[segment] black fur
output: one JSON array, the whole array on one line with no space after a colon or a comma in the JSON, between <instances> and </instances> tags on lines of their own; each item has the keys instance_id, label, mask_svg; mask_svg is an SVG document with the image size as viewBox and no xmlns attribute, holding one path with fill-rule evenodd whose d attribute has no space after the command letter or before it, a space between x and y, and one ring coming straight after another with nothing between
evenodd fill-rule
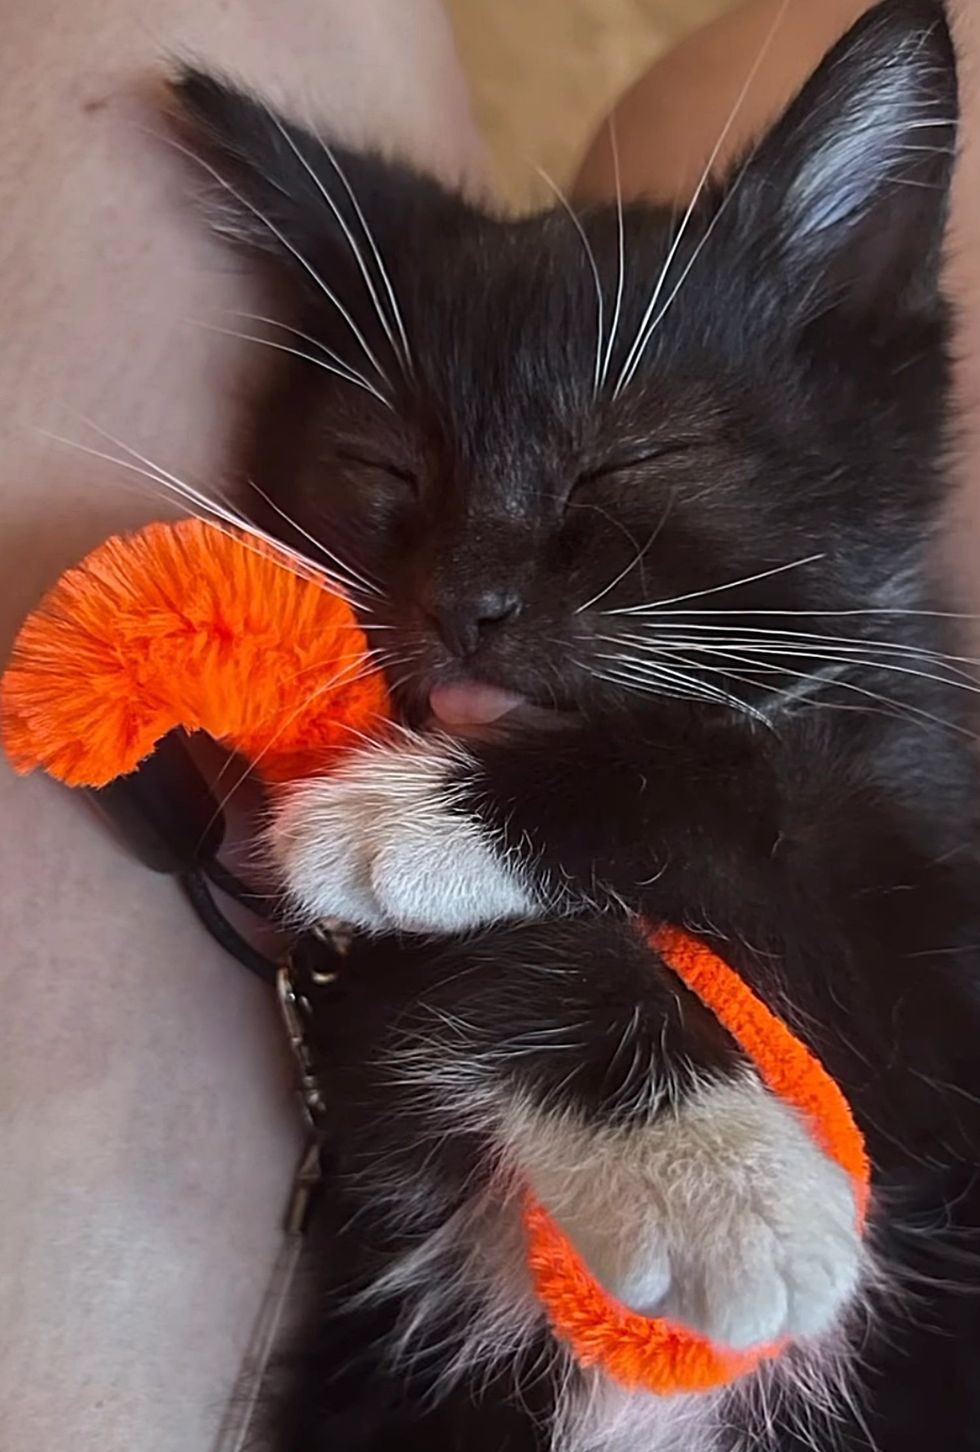
<instances>
[{"instance_id":1,"label":"black fur","mask_svg":"<svg viewBox=\"0 0 980 1452\"><path fill-rule=\"evenodd\" d=\"M863 1351L868 1425L880 1450L980 1447L980 1317L970 1297L980 1203L972 1168L980 1141L980 902L971 699L945 592L931 575L930 548L948 485L950 319L939 278L958 112L955 63L941 8L927 0L889 0L856 26L753 155L703 194L675 248L653 316L661 319L626 388L613 393L681 220L636 202L625 208L623 301L607 379L594 398L598 305L582 236L562 209L505 220L403 167L341 148L335 153L387 265L411 352L411 370L385 335L326 194L364 246L350 196L319 140L224 84L190 71L176 88L214 168L228 229L269 253L295 289L296 327L362 373L392 404L306 360L289 359L258 416L249 473L298 527L254 504L263 523L309 554L312 535L386 589L369 620L395 626L384 647L411 657L398 693L406 718L421 723L434 682L471 678L521 692L530 704L495 738L474 745L480 768L461 782L466 802L499 828L535 874L564 887L572 916L438 947L385 941L359 946L348 999L316 1021L328 1102L341 1105L336 1185L308 1257L317 1288L276 1441L285 1450L543 1446L549 1388L526 1368L523 1411L498 1378L478 1392L465 1381L435 1410L427 1402L432 1366L401 1378L382 1368L379 1346L395 1306L345 1310L341 1284L365 1282L399 1250L378 1207L359 1200L352 1169L378 1159L431 1179L438 1215L480 1174L480 1145L447 1115L436 1148L377 1066L394 1045L451 1020L471 1036L443 1050L471 1054L573 1021L590 1025L581 1059L571 1066L532 1048L512 1056L505 1075L540 1097L566 1095L602 1121L632 1113L636 1088L611 1055L639 1003L639 1029L679 1064L722 1075L738 1066L738 1051L690 1001L680 1008L622 913L623 907L699 931L816 1047L855 1105L874 1157L883 1246L911 1277ZM620 281L618 212L607 206L580 215L601 281L606 339ZM833 1445L872 1446L845 1406ZM741 632L724 657L704 624ZM351 312L362 343L317 283L324 281ZM604 614L657 601L672 615ZM276 340L326 360L317 346L283 333ZM681 625L685 644L658 656ZM800 1446L783 1427L779 1452Z\"/></svg>"}]
</instances>

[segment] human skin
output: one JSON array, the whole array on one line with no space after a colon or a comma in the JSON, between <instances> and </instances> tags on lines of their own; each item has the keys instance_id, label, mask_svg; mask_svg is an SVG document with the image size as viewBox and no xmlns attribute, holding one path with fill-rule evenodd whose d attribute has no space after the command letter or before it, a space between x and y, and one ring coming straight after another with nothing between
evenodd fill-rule
<instances>
[{"instance_id":1,"label":"human skin","mask_svg":"<svg viewBox=\"0 0 980 1452\"><path fill-rule=\"evenodd\" d=\"M269 994L207 940L173 886L126 856L79 800L41 779L19 780L0 764L0 1443L9 1448L174 1452L211 1448L270 1274L297 1147L297 1121ZM223 310L257 308L250 273L207 234L193 202L197 182L184 158L165 145L157 95L167 55L186 53L231 72L351 140L407 155L448 178L480 186L483 166L448 26L437 0L0 0L5 69L0 118L0 661L21 617L58 573L112 531L174 510L120 470L45 438L45 430L122 454L91 433L87 419L179 475L212 485L227 467L231 437L261 350L190 324L188 318L235 327Z\"/></svg>"}]
</instances>

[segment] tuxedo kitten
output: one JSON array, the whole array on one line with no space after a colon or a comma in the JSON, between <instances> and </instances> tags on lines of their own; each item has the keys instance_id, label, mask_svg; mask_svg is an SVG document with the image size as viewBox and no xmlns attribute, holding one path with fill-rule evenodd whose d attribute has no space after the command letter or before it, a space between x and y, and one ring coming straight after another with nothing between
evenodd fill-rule
<instances>
[{"instance_id":1,"label":"tuxedo kitten","mask_svg":"<svg viewBox=\"0 0 980 1452\"><path fill-rule=\"evenodd\" d=\"M405 723L379 744L358 746L335 775L298 784L276 808L270 836L288 898L302 922L337 916L361 929L342 987L311 983L312 1034L336 1149L307 1248L302 1304L268 1437L277 1452L538 1448L597 1452L980 1447L975 1231L980 1215L973 1168L980 1145L980 903L971 673L929 555L948 487L950 317L940 280L958 114L955 59L941 6L923 0L886 0L852 29L752 153L678 212L636 202L507 218L403 164L349 149L196 70L175 87L215 190L220 227L272 259L296 309L270 336L281 368L255 419L250 501L258 523L328 569L357 605ZM550 1209L607 1291L640 1313L669 1316L732 1348L790 1339L777 1363L715 1394L657 1399L577 1367L551 1335L529 1288L519 1214L527 1186ZM876 1177L870 1235L859 1241L852 1186L647 944L640 921L681 925L711 944L816 1052L846 1092L868 1140Z\"/></svg>"}]
</instances>

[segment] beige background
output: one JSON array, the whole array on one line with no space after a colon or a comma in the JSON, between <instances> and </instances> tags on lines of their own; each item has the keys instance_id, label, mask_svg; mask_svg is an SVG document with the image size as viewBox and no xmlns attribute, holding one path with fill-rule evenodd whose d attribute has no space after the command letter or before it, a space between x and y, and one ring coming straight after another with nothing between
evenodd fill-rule
<instances>
[{"instance_id":1,"label":"beige background","mask_svg":"<svg viewBox=\"0 0 980 1452\"><path fill-rule=\"evenodd\" d=\"M731 5L734 0L446 0L457 34L463 61L471 80L477 119L489 142L495 175L505 196L518 206L543 194L533 167L540 165L562 186L568 181L590 137L614 99L672 43L699 24Z\"/></svg>"}]
</instances>

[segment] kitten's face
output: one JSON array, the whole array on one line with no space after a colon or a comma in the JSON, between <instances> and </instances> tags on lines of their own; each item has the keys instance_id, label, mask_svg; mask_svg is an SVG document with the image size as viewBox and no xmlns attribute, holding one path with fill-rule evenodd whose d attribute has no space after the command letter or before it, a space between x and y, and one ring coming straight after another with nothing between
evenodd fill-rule
<instances>
[{"instance_id":1,"label":"kitten's face","mask_svg":"<svg viewBox=\"0 0 980 1452\"><path fill-rule=\"evenodd\" d=\"M697 701L700 709L765 708L799 691L826 663L770 653L784 630L839 631L843 612L896 604L904 575L914 568L932 505L946 384L945 317L936 282L956 113L955 72L947 38L925 0L893 0L824 67L761 149L725 186L707 189L686 221L640 206L591 210L576 224L564 210L503 223L403 171L345 153L338 159L364 210L354 214L333 162L313 140L199 80L190 84L190 104L261 173L280 172L279 196L266 190L256 205L294 245L319 285L305 289L300 329L323 347L279 337L331 366L296 359L259 425L254 477L301 529L290 542L323 541L339 559L410 714L489 720L518 696L533 705L591 711ZM281 515L263 521L284 533Z\"/></svg>"},{"instance_id":2,"label":"kitten's face","mask_svg":"<svg viewBox=\"0 0 980 1452\"><path fill-rule=\"evenodd\" d=\"M798 457L802 431L820 432L804 398L791 410L772 376L715 348L698 357L687 300L679 294L627 387L615 390L641 322L649 289L632 280L609 353L609 302L617 293L618 227L610 214L594 219L590 239L607 293L601 348L593 283L581 242L561 213L511 226L490 223L440 250L435 265L416 274L400 308L412 349L412 371L406 377L389 348L374 349L390 380L363 369L388 395L393 407L311 365L300 366L290 387L304 390L300 429L273 427L266 437L263 484L311 534L381 587L381 596L360 592L367 623L390 626L372 642L390 653L416 704L439 682L483 682L565 709L629 692L636 659L652 677L659 660L629 640L655 643L654 616L627 614L760 574L759 581L688 602L693 606L792 607L833 599L834 566L825 559L773 576L772 569L829 551L832 522L800 501L808 480ZM639 211L626 217L624 255L645 283L669 242L662 219ZM365 361L327 312L303 326L362 368ZM673 643L680 605L663 604L661 645Z\"/></svg>"}]
</instances>

